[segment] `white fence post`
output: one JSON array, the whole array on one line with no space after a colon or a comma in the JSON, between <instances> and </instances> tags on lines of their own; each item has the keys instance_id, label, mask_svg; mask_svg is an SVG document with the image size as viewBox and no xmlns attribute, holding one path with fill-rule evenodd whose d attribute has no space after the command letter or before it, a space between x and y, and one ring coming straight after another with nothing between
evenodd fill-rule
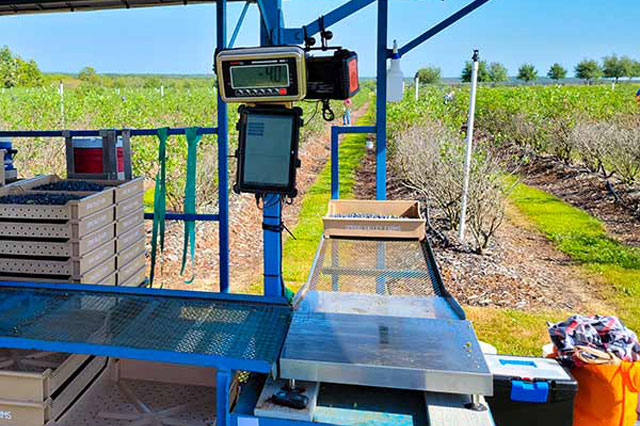
<instances>
[{"instance_id":1,"label":"white fence post","mask_svg":"<svg viewBox=\"0 0 640 426\"><path fill-rule=\"evenodd\" d=\"M65 125L65 118L64 97L64 86L62 82L63 81L60 81L58 91L59 91L60 99L60 112L62 127L66 126Z\"/></svg>"},{"instance_id":2,"label":"white fence post","mask_svg":"<svg viewBox=\"0 0 640 426\"><path fill-rule=\"evenodd\" d=\"M476 96L478 80L479 60L479 51L475 50L472 58L473 62L470 98L470 106L467 124L466 147L464 170L464 176L460 218L459 231L459 240L464 243L466 214L468 199L471 161L472 160L473 140L475 114Z\"/></svg>"}]
</instances>

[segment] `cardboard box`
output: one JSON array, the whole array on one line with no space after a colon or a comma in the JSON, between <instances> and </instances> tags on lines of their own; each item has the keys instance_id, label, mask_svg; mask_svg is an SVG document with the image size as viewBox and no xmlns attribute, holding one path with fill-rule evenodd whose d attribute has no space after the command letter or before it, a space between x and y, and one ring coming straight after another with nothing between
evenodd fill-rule
<instances>
[{"instance_id":1,"label":"cardboard box","mask_svg":"<svg viewBox=\"0 0 640 426\"><path fill-rule=\"evenodd\" d=\"M394 200L390 201L350 200L330 200L327 213L323 218L325 237L351 237L374 238L409 239L423 240L426 236L426 222L420 211L419 202L415 201Z\"/></svg>"}]
</instances>

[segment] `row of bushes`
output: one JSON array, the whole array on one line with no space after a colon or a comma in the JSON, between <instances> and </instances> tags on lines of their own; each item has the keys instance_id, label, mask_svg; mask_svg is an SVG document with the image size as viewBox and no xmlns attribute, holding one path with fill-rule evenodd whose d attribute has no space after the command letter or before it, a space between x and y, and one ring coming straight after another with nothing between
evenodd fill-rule
<instances>
[{"instance_id":1,"label":"row of bushes","mask_svg":"<svg viewBox=\"0 0 640 426\"><path fill-rule=\"evenodd\" d=\"M457 229L460 223L460 209L463 187L463 169L465 161L464 143L459 133L438 121L426 120L395 135L392 162L394 171L408 188L418 193L437 212L432 219L438 222L438 228L452 233ZM472 157L468 198L467 221L468 228L473 238L472 249L481 254L488 246L492 238L504 220L504 201L513 186L513 180L500 164L499 160L490 150L477 149Z\"/></svg>"}]
</instances>

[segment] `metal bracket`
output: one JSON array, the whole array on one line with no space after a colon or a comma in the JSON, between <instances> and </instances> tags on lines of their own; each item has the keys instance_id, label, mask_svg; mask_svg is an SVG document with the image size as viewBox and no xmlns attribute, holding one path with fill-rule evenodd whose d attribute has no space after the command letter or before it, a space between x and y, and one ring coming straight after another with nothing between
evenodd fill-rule
<instances>
[{"instance_id":1,"label":"metal bracket","mask_svg":"<svg viewBox=\"0 0 640 426\"><path fill-rule=\"evenodd\" d=\"M233 48L234 45L237 37L241 28L251 3L247 1L244 6L235 28L228 44L228 48Z\"/></svg>"},{"instance_id":2,"label":"metal bracket","mask_svg":"<svg viewBox=\"0 0 640 426\"><path fill-rule=\"evenodd\" d=\"M471 3L457 12L445 19L414 39L398 49L398 53L401 57L418 46L431 38L458 21L478 8L485 4L491 0L476 0ZM390 54L389 50L387 52L387 58Z\"/></svg>"},{"instance_id":3,"label":"metal bracket","mask_svg":"<svg viewBox=\"0 0 640 426\"><path fill-rule=\"evenodd\" d=\"M323 15L324 27L326 28L348 17L376 1L377 0L351 0L343 5L338 7L327 14ZM305 36L305 28L307 37L311 37L321 31L321 19L319 18L301 28L284 28L282 35L284 44L303 44ZM258 0L259 3L263 0Z\"/></svg>"}]
</instances>

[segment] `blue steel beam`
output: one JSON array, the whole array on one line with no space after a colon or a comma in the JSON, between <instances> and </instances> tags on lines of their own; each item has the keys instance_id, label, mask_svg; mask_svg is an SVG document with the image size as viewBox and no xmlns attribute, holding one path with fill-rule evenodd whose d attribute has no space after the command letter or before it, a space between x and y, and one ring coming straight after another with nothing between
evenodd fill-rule
<instances>
[{"instance_id":1,"label":"blue steel beam","mask_svg":"<svg viewBox=\"0 0 640 426\"><path fill-rule=\"evenodd\" d=\"M89 343L74 343L49 340L39 340L0 336L0 347L7 348L90 355L145 361L162 362L175 364L194 365L224 369L244 370L265 373L272 373L272 366L269 362L258 360L250 360L211 355L192 354L168 351L104 345Z\"/></svg>"},{"instance_id":2,"label":"blue steel beam","mask_svg":"<svg viewBox=\"0 0 640 426\"><path fill-rule=\"evenodd\" d=\"M58 130L28 131L17 130L19 131L0 131L0 137L22 138L25 137L33 138L38 137L63 137L67 136L78 137L100 137L100 130L70 130L72 131ZM157 136L157 129L131 129L130 132L131 136ZM198 128L198 135L214 135L218 133L218 128ZM171 128L168 132L169 135L184 135L187 128ZM115 129L117 135L122 135L122 129Z\"/></svg>"},{"instance_id":3,"label":"blue steel beam","mask_svg":"<svg viewBox=\"0 0 640 426\"><path fill-rule=\"evenodd\" d=\"M186 221L202 221L215 222L219 221L219 214L195 214L173 213L166 213L165 220ZM143 217L147 220L153 220L154 216L154 213L145 213Z\"/></svg>"},{"instance_id":4,"label":"blue steel beam","mask_svg":"<svg viewBox=\"0 0 640 426\"><path fill-rule=\"evenodd\" d=\"M278 24L275 22L273 22L273 8L270 3L268 9L265 5L265 1L270 1L268 0L257 0L257 4L259 9L262 24L261 31L263 42L266 38L273 45L279 44L273 39L277 38L277 34L274 34L275 30L272 24Z\"/></svg>"},{"instance_id":5,"label":"blue steel beam","mask_svg":"<svg viewBox=\"0 0 640 426\"><path fill-rule=\"evenodd\" d=\"M387 126L387 91L386 72L388 25L388 0L378 0L377 39L377 52L376 111L376 200L386 200L387 144L386 136Z\"/></svg>"},{"instance_id":6,"label":"blue steel beam","mask_svg":"<svg viewBox=\"0 0 640 426\"><path fill-rule=\"evenodd\" d=\"M302 28L293 28L283 29L283 44L300 44L304 43L304 36L305 28L308 38L322 31L322 22L326 28L348 17L371 4L377 0L351 0L346 3L338 7L325 15L320 19L315 20Z\"/></svg>"},{"instance_id":7,"label":"blue steel beam","mask_svg":"<svg viewBox=\"0 0 640 426\"><path fill-rule=\"evenodd\" d=\"M279 297L283 296L284 284L282 273L282 233L276 230L281 229L282 222L281 215L281 197L277 194L267 194L263 199L263 223L265 227L263 231L263 239L264 261L263 267L264 275L264 296ZM282 0L259 0L262 18L269 23L267 27L262 26L261 37L261 46L281 45L280 32L282 21Z\"/></svg>"},{"instance_id":8,"label":"blue steel beam","mask_svg":"<svg viewBox=\"0 0 640 426\"><path fill-rule=\"evenodd\" d=\"M235 28L233 32L230 40L228 44L228 48L233 48L235 42L243 23L247 13L250 5L250 1L247 1L244 6Z\"/></svg>"},{"instance_id":9,"label":"blue steel beam","mask_svg":"<svg viewBox=\"0 0 640 426\"><path fill-rule=\"evenodd\" d=\"M450 26L486 3L491 0L475 0L464 8L455 13L403 46L398 51L399 55L402 56Z\"/></svg>"},{"instance_id":10,"label":"blue steel beam","mask_svg":"<svg viewBox=\"0 0 640 426\"><path fill-rule=\"evenodd\" d=\"M332 199L339 199L339 134L357 134L376 133L376 126L355 126L351 127L345 126L333 126L331 129L331 189Z\"/></svg>"},{"instance_id":11,"label":"blue steel beam","mask_svg":"<svg viewBox=\"0 0 640 426\"><path fill-rule=\"evenodd\" d=\"M283 297L268 297L256 295L228 293L205 292L181 290L174 290L151 288L129 287L122 287L99 285L64 283L49 283L14 281L0 281L0 288L19 288L45 290L51 290L63 292L79 292L100 294L146 296L191 299L214 300L226 302L241 302L284 306L288 305L288 300Z\"/></svg>"},{"instance_id":12,"label":"blue steel beam","mask_svg":"<svg viewBox=\"0 0 640 426\"><path fill-rule=\"evenodd\" d=\"M216 426L231 426L230 413L230 400L229 396L232 379L232 374L231 370L222 369L218 369L216 373Z\"/></svg>"},{"instance_id":13,"label":"blue steel beam","mask_svg":"<svg viewBox=\"0 0 640 426\"><path fill-rule=\"evenodd\" d=\"M222 99L218 90L217 106L218 140L218 158L219 226L219 282L220 292L225 293L229 292L229 195L228 172L228 114L227 105ZM226 49L227 44L227 33L226 29L227 19L227 0L218 0L216 4L216 44L218 50Z\"/></svg>"}]
</instances>

